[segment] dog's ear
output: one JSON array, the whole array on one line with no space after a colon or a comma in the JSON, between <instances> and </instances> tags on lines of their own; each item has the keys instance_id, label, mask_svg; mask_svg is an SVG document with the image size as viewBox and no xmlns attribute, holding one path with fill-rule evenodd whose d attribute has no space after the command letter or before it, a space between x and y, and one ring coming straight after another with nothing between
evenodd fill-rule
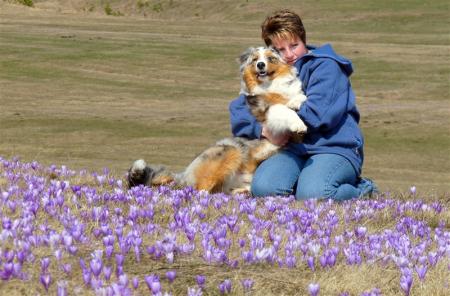
<instances>
[{"instance_id":1,"label":"dog's ear","mask_svg":"<svg viewBox=\"0 0 450 296\"><path fill-rule=\"evenodd\" d=\"M269 49L278 55L280 55L280 53L275 47L271 46L269 46Z\"/></svg>"},{"instance_id":2,"label":"dog's ear","mask_svg":"<svg viewBox=\"0 0 450 296\"><path fill-rule=\"evenodd\" d=\"M245 51L243 52L239 58L239 62L242 66L242 64L246 63L246 62L253 51L255 50L254 47L250 47Z\"/></svg>"},{"instance_id":3,"label":"dog's ear","mask_svg":"<svg viewBox=\"0 0 450 296\"><path fill-rule=\"evenodd\" d=\"M269 46L269 48L279 59L284 61L284 59L283 59L281 54L279 50L271 46Z\"/></svg>"}]
</instances>

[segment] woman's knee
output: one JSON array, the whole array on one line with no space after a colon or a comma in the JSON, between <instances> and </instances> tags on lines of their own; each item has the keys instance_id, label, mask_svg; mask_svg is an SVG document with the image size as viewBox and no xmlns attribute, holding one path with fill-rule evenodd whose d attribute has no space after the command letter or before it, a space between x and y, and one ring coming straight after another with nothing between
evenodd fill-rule
<instances>
[{"instance_id":1,"label":"woman's knee","mask_svg":"<svg viewBox=\"0 0 450 296\"><path fill-rule=\"evenodd\" d=\"M325 184L320 184L320 185L316 183L308 184L300 184L297 187L296 194L295 192L296 199L300 200L311 199L323 199L334 198L335 195L337 190L335 188L328 186Z\"/></svg>"},{"instance_id":2,"label":"woman's knee","mask_svg":"<svg viewBox=\"0 0 450 296\"><path fill-rule=\"evenodd\" d=\"M354 193L350 185L355 182L357 175L350 162L342 156L329 154L313 155L306 163L300 175L296 191L296 199L309 199L313 198L317 199L321 198L328 199L344 199L348 196L353 197Z\"/></svg>"},{"instance_id":3,"label":"woman's knee","mask_svg":"<svg viewBox=\"0 0 450 296\"><path fill-rule=\"evenodd\" d=\"M253 196L258 197L262 197L266 196L277 195L276 189L273 185L272 183L263 181L259 179L258 181L254 179L251 185L251 192Z\"/></svg>"},{"instance_id":4,"label":"woman's knee","mask_svg":"<svg viewBox=\"0 0 450 296\"><path fill-rule=\"evenodd\" d=\"M270 175L265 175L264 173L256 176L253 180L251 186L251 192L253 196L258 197L271 196L275 196L279 195L284 196L293 194L294 188L293 190L295 179L294 182L289 182L289 179L275 178L271 178Z\"/></svg>"},{"instance_id":5,"label":"woman's knee","mask_svg":"<svg viewBox=\"0 0 450 296\"><path fill-rule=\"evenodd\" d=\"M301 161L296 156L286 152L280 152L262 163L255 172L251 186L251 191L253 195L258 197L280 195L289 195L293 194L295 185L297 181L300 171Z\"/></svg>"}]
</instances>

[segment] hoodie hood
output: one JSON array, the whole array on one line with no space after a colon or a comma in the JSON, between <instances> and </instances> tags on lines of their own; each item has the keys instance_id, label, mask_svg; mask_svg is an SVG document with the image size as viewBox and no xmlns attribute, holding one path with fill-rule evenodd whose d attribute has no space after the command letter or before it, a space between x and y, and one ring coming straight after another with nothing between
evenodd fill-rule
<instances>
[{"instance_id":1,"label":"hoodie hood","mask_svg":"<svg viewBox=\"0 0 450 296\"><path fill-rule=\"evenodd\" d=\"M352 62L346 58L336 53L330 44L325 44L324 46L318 47L311 45L306 45L309 52L297 61L296 63L302 63L311 57L326 58L330 58L336 61L344 71L348 77L353 73L353 69Z\"/></svg>"}]
</instances>

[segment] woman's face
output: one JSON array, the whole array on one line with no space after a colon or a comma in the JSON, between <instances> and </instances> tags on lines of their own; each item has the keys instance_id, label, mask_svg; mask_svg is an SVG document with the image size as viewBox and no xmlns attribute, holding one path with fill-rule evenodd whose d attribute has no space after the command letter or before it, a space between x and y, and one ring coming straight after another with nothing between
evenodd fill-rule
<instances>
[{"instance_id":1,"label":"woman's face","mask_svg":"<svg viewBox=\"0 0 450 296\"><path fill-rule=\"evenodd\" d=\"M287 64L292 65L301 57L307 53L306 45L300 40L298 36L294 36L288 39L276 37L272 40L272 45L275 49L279 51L281 55Z\"/></svg>"}]
</instances>

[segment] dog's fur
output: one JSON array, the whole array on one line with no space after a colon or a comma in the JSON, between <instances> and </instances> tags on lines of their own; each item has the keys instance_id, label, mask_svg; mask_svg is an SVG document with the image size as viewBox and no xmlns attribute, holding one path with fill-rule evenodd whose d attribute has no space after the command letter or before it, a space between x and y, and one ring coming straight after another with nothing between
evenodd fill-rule
<instances>
[{"instance_id":1,"label":"dog's fur","mask_svg":"<svg viewBox=\"0 0 450 296\"><path fill-rule=\"evenodd\" d=\"M280 147L272 144L267 139L257 139L251 140L239 137L233 137L224 139L204 151L180 174L175 174L168 172L162 167L148 166L143 159L135 161L129 171L128 182L130 187L143 184L156 186L174 182L178 185L191 186L198 190L205 190L209 192L240 193L249 192L254 171L260 163L277 152ZM297 77L296 69L286 64L274 49L265 47L250 48L240 56L241 87L241 93L246 95L246 99L252 114L274 134L283 134L288 132L302 136L307 130L306 126L295 112L306 99L301 88L301 82Z\"/></svg>"}]
</instances>

